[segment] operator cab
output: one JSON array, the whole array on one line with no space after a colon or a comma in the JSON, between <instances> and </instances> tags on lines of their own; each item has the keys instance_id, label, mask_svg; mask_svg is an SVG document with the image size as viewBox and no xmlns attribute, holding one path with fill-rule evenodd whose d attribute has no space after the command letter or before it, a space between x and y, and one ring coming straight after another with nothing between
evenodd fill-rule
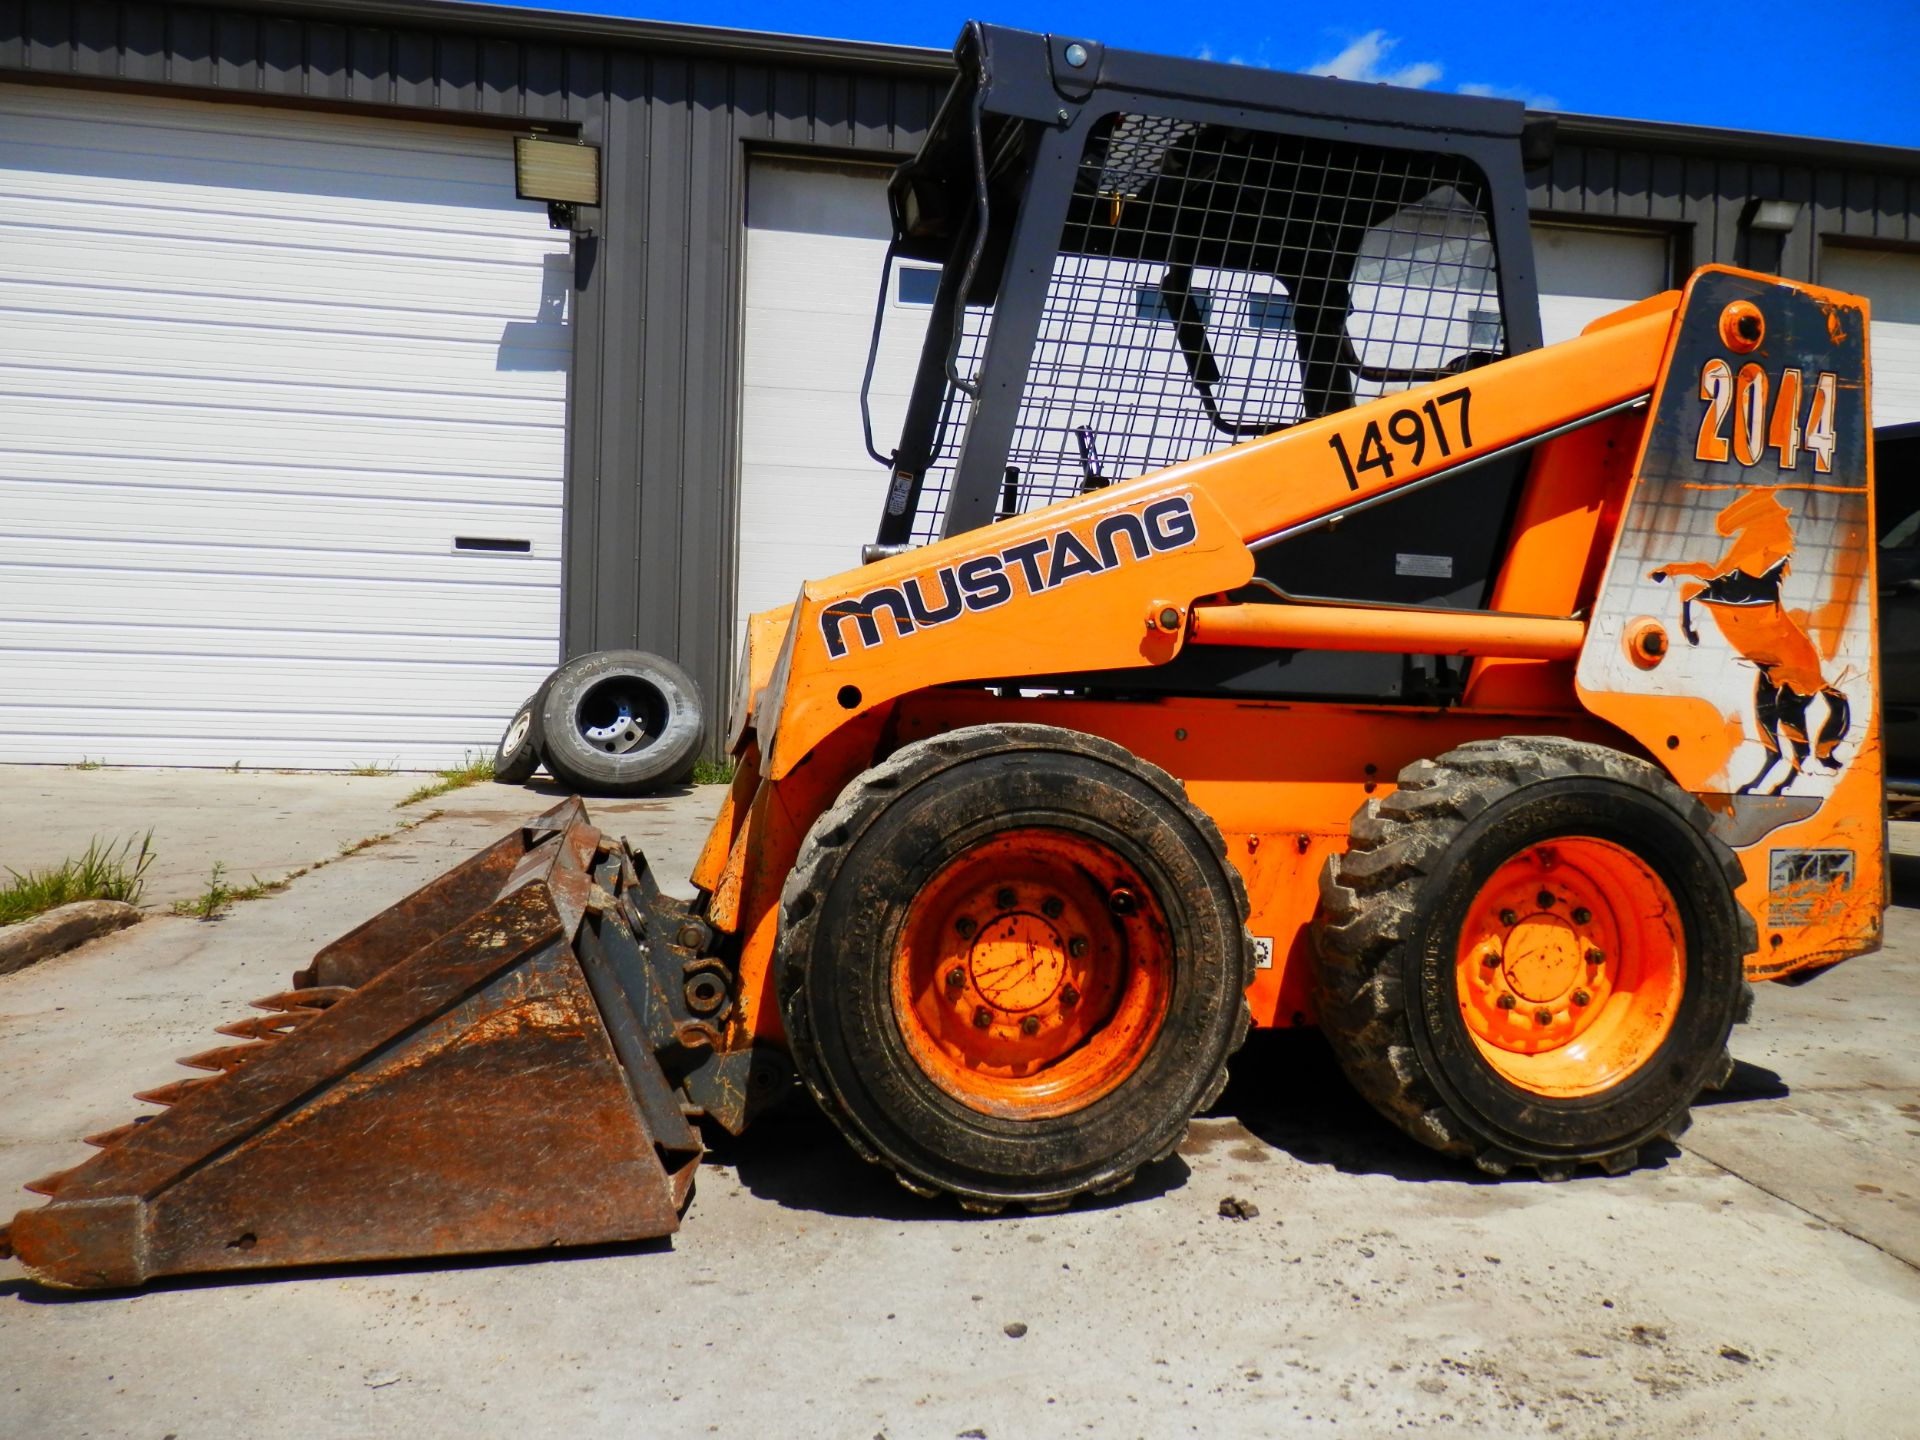
<instances>
[{"instance_id":1,"label":"operator cab","mask_svg":"<svg viewBox=\"0 0 1920 1440\"><path fill-rule=\"evenodd\" d=\"M955 49L960 72L919 155L895 173L888 192L895 232L889 258L938 264L940 279L899 444L869 448L893 473L874 551L888 553L976 528L1539 345L1522 165L1522 106L1113 50L1091 42L969 24ZM1258 573L1267 593L1465 609L1484 606L1526 457L1512 457L1263 552ZM1112 679L1123 688L1444 700L1460 677L1438 657L1214 651ZM1340 458L1357 473L1392 461L1365 448Z\"/></svg>"}]
</instances>

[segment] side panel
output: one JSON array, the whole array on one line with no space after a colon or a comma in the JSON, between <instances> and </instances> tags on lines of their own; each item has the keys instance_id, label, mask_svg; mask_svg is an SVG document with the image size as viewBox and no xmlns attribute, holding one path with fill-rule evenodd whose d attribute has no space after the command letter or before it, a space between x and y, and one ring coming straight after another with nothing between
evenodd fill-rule
<instances>
[{"instance_id":1,"label":"side panel","mask_svg":"<svg viewBox=\"0 0 1920 1440\"><path fill-rule=\"evenodd\" d=\"M1866 309L1863 301L1831 291L1791 288L1759 275L1709 268L1690 281L1625 515L1576 675L1582 702L1633 736L1717 814L1716 829L1740 855L1748 877L1741 896L1758 921L1763 946L1748 968L1758 978L1829 963L1877 947L1883 886L1882 763L1879 731Z\"/></svg>"}]
</instances>

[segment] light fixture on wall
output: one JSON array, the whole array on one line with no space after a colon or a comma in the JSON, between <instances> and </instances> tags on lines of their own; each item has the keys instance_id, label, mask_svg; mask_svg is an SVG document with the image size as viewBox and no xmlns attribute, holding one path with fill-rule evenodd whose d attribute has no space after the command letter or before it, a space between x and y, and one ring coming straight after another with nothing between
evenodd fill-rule
<instances>
[{"instance_id":1,"label":"light fixture on wall","mask_svg":"<svg viewBox=\"0 0 1920 1440\"><path fill-rule=\"evenodd\" d=\"M528 135L515 137L515 172L516 194L520 198L547 202L549 221L553 229L576 229L577 207L600 204L599 148L579 141L548 135Z\"/></svg>"},{"instance_id":2,"label":"light fixture on wall","mask_svg":"<svg viewBox=\"0 0 1920 1440\"><path fill-rule=\"evenodd\" d=\"M1802 208L1800 202L1781 199L1758 199L1749 203L1745 225L1750 231L1783 235L1792 231L1796 225Z\"/></svg>"}]
</instances>

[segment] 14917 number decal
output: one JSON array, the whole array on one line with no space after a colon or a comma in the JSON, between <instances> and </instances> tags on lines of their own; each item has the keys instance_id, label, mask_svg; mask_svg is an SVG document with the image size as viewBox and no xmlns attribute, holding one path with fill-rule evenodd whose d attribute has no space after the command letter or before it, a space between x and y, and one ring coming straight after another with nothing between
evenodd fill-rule
<instances>
[{"instance_id":1,"label":"14917 number decal","mask_svg":"<svg viewBox=\"0 0 1920 1440\"><path fill-rule=\"evenodd\" d=\"M1699 398L1709 403L1700 421L1695 458L1712 463L1727 463L1730 457L1746 468L1762 462L1768 449L1776 450L1780 469L1794 471L1803 450L1811 456L1816 473L1831 472L1835 447L1836 376L1829 371L1817 374L1802 423L1803 379L1800 368L1784 369L1769 412L1770 375L1760 364L1747 363L1736 374L1727 360L1716 357L1706 361L1701 370ZM1731 446L1726 432L1731 415Z\"/></svg>"},{"instance_id":2,"label":"14917 number decal","mask_svg":"<svg viewBox=\"0 0 1920 1440\"><path fill-rule=\"evenodd\" d=\"M1416 467L1424 463L1431 443L1443 459L1473 446L1470 430L1470 387L1459 390L1427 400L1418 406L1397 409L1388 417L1384 429L1378 419L1370 420L1361 434L1356 453L1350 452L1345 436L1335 433L1328 442L1338 457L1350 490L1360 490L1362 477L1370 471L1379 471L1381 480L1391 480L1400 460ZM1451 415L1443 413L1443 407L1457 407ZM1449 435L1448 421L1455 427Z\"/></svg>"}]
</instances>

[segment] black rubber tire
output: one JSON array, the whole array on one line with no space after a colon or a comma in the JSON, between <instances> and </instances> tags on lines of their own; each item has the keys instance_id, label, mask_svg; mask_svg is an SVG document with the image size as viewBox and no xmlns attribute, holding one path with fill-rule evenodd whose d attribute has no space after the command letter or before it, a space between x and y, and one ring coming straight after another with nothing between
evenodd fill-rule
<instances>
[{"instance_id":1,"label":"black rubber tire","mask_svg":"<svg viewBox=\"0 0 1920 1440\"><path fill-rule=\"evenodd\" d=\"M540 707L551 677L519 707L509 722L496 748L493 778L497 783L521 785L536 773L542 762L543 735L540 720Z\"/></svg>"},{"instance_id":2,"label":"black rubber tire","mask_svg":"<svg viewBox=\"0 0 1920 1440\"><path fill-rule=\"evenodd\" d=\"M562 784L581 793L614 796L638 795L687 780L705 739L704 707L695 683L677 666L659 656L639 651L601 651L579 657L560 667L549 680L540 709L543 757L550 773ZM590 731L611 729L623 707L632 722L618 740L595 740Z\"/></svg>"},{"instance_id":3,"label":"black rubber tire","mask_svg":"<svg viewBox=\"0 0 1920 1440\"><path fill-rule=\"evenodd\" d=\"M1743 877L1738 860L1711 831L1708 811L1653 765L1605 747L1547 737L1512 737L1471 743L1401 771L1395 793L1366 802L1353 818L1350 850L1329 860L1321 879L1322 909L1315 928L1320 1021L1347 1074L1371 1105L1417 1140L1499 1175L1519 1165L1560 1180L1589 1162L1613 1174L1634 1167L1645 1143L1681 1135L1698 1092L1724 1084L1731 1072L1728 1032L1752 1007L1742 961L1758 944L1754 922L1733 894ZM1497 865L1530 844L1570 833L1595 836L1631 850L1662 877L1679 905L1687 954L1682 1000L1668 1037L1638 1070L1597 1094L1576 1098L1543 1097L1507 1082L1479 1055L1460 1014L1453 963L1462 923L1476 893Z\"/></svg>"},{"instance_id":4,"label":"black rubber tire","mask_svg":"<svg viewBox=\"0 0 1920 1440\"><path fill-rule=\"evenodd\" d=\"M1211 1104L1225 1084L1227 1060L1246 1036L1252 961L1245 891L1215 826L1172 777L1107 740L1052 727L1008 724L967 728L910 744L854 780L807 834L783 894L776 976L792 1055L804 1083L860 1155L889 1168L911 1191L952 1194L970 1209L992 1212L1011 1204L1057 1210L1082 1193L1108 1193L1127 1184L1141 1166L1171 1154L1183 1140L1190 1116ZM896 938L913 896L950 858L998 831L1037 824L1089 834L1124 857L1151 884L1173 935L1174 969L1166 1017L1145 1058L1117 1088L1070 1113L1043 1119L998 1118L970 1108L933 1083L912 1059L900 1034L888 987Z\"/></svg>"}]
</instances>

